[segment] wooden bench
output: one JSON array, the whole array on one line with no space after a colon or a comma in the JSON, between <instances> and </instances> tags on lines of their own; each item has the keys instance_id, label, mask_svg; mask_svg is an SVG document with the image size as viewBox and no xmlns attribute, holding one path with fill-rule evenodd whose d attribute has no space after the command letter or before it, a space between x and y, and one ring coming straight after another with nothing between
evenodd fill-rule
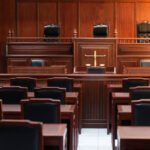
<instances>
[{"instance_id":1,"label":"wooden bench","mask_svg":"<svg viewBox=\"0 0 150 150\"><path fill-rule=\"evenodd\" d=\"M54 65L50 66L39 67L27 66L9 66L8 69L8 73L17 74L15 73L20 74L32 74L30 73L35 74L66 74L67 72L66 66L64 65Z\"/></svg>"},{"instance_id":2,"label":"wooden bench","mask_svg":"<svg viewBox=\"0 0 150 150\"><path fill-rule=\"evenodd\" d=\"M150 67L124 67L123 72L123 74L150 74Z\"/></svg>"}]
</instances>

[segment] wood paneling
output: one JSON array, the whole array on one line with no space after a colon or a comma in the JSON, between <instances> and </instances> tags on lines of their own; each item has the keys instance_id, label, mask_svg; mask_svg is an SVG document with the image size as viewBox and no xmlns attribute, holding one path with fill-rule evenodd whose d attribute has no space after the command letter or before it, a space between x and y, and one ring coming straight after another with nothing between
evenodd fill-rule
<instances>
[{"instance_id":1,"label":"wood paneling","mask_svg":"<svg viewBox=\"0 0 150 150\"><path fill-rule=\"evenodd\" d=\"M73 37L73 31L74 29L78 29L78 24L77 7L78 5L77 4L79 3L75 2L61 2L59 6L60 9L59 14L61 29L61 36L64 37Z\"/></svg>"},{"instance_id":2,"label":"wood paneling","mask_svg":"<svg viewBox=\"0 0 150 150\"><path fill-rule=\"evenodd\" d=\"M58 14L57 5L57 1L55 0L39 0L38 5L38 28L39 28L38 32L40 37L42 37L43 36L44 26L48 24L57 24L58 22Z\"/></svg>"},{"instance_id":3,"label":"wood paneling","mask_svg":"<svg viewBox=\"0 0 150 150\"><path fill-rule=\"evenodd\" d=\"M118 3L117 6L117 12L116 10L117 14L116 12L117 18L117 27L118 37L135 37L135 10L134 8L135 4L133 3Z\"/></svg>"},{"instance_id":4,"label":"wood paneling","mask_svg":"<svg viewBox=\"0 0 150 150\"><path fill-rule=\"evenodd\" d=\"M115 36L114 35L115 22L117 22L116 28L119 37L132 37L136 36L136 23L146 20L150 20L149 12L150 6L150 2L147 0L139 0L137 1L133 0L73 0L6 0L2 0L1 3L2 8L1 9L1 14L8 12L0 17L3 18L2 23L2 30L3 34L1 35L5 41L9 29L18 33L17 36L25 36L29 37L34 36L43 36L43 28L44 24L57 23L61 25L61 37L72 37L74 28L76 28L78 32L80 37L92 37L93 25L99 23L105 23L109 25L109 37ZM116 1L117 5L115 5L115 1Z\"/></svg>"},{"instance_id":5,"label":"wood paneling","mask_svg":"<svg viewBox=\"0 0 150 150\"><path fill-rule=\"evenodd\" d=\"M1 22L0 20L1 28L1 32L2 34L0 36L2 41L5 41L7 36L8 36L8 32L9 30L14 31L15 31L16 27L15 24L16 26L16 16L15 12L16 8L15 4L15 0L7 0L3 1L1 0L0 3L0 8L1 6L0 11L1 9L0 14Z\"/></svg>"},{"instance_id":6,"label":"wood paneling","mask_svg":"<svg viewBox=\"0 0 150 150\"><path fill-rule=\"evenodd\" d=\"M84 105L84 107L82 109L83 114L82 115L82 123L83 127L105 127L106 117L105 109L106 107L106 101L104 100L103 93L104 84L103 82L91 81L84 81L83 83L82 81L83 93L83 98L82 102ZM86 106L85 108L85 104L87 104ZM100 91L102 92L99 92Z\"/></svg>"},{"instance_id":7,"label":"wood paneling","mask_svg":"<svg viewBox=\"0 0 150 150\"><path fill-rule=\"evenodd\" d=\"M7 56L6 55L7 61L7 67L12 66L31 66L31 60L36 59L43 59L45 62L45 66L56 65L65 65L67 69L68 73L72 73L73 69L73 46L71 42L56 42L52 43L48 42L25 42L27 43L23 42L16 43L18 42L11 42L7 44L8 49Z\"/></svg>"},{"instance_id":8,"label":"wood paneling","mask_svg":"<svg viewBox=\"0 0 150 150\"><path fill-rule=\"evenodd\" d=\"M0 3L0 72L5 72L6 67L4 66L6 66L5 55L5 45L6 39L8 35L8 31L11 30L9 31L15 32L16 28L16 16L15 11L16 9L15 4L15 0L1 0Z\"/></svg>"},{"instance_id":9,"label":"wood paneling","mask_svg":"<svg viewBox=\"0 0 150 150\"><path fill-rule=\"evenodd\" d=\"M17 34L18 36L27 37L36 37L37 35L37 5L36 0L18 0L17 3Z\"/></svg>"},{"instance_id":10,"label":"wood paneling","mask_svg":"<svg viewBox=\"0 0 150 150\"><path fill-rule=\"evenodd\" d=\"M115 66L116 66L116 60L115 62L116 54L116 49L115 40L113 39L97 39L93 38L89 39L79 38L80 39L75 39L74 59L74 64L77 68L84 67L85 67L86 64L91 64L93 67L94 63L93 64L94 60L93 56L92 59L90 56L90 58L84 55L94 55L94 51L98 52L97 53L97 55L101 55L103 57L97 57L96 62L97 60L97 65L104 64L105 64L106 67Z\"/></svg>"},{"instance_id":11,"label":"wood paneling","mask_svg":"<svg viewBox=\"0 0 150 150\"><path fill-rule=\"evenodd\" d=\"M136 43L131 44L133 43L129 44L118 44L118 55L120 55L124 56L122 55L126 56L124 55L130 56L128 55L132 56L130 55L134 56L136 55L140 56L145 56L143 55L148 56L150 57L150 45L146 43L140 44L141 43L137 44L139 43L134 44Z\"/></svg>"},{"instance_id":12,"label":"wood paneling","mask_svg":"<svg viewBox=\"0 0 150 150\"><path fill-rule=\"evenodd\" d=\"M150 14L149 16L150 8L150 2L140 2L142 3L137 3L136 6L136 19L137 23L144 21L150 21Z\"/></svg>"},{"instance_id":13,"label":"wood paneling","mask_svg":"<svg viewBox=\"0 0 150 150\"><path fill-rule=\"evenodd\" d=\"M123 73L124 67L135 67L139 66L139 59L137 58L130 58L118 57L118 64L117 68L118 68L117 72L119 73Z\"/></svg>"},{"instance_id":14,"label":"wood paneling","mask_svg":"<svg viewBox=\"0 0 150 150\"><path fill-rule=\"evenodd\" d=\"M140 60L143 59L150 59L150 45L145 43L146 44L140 44L136 43L138 44L119 44L118 47L117 61L118 63L117 62L118 73L122 73L124 67L136 67L140 65Z\"/></svg>"},{"instance_id":15,"label":"wood paneling","mask_svg":"<svg viewBox=\"0 0 150 150\"><path fill-rule=\"evenodd\" d=\"M113 31L114 26L114 22L113 18L114 14L113 15L114 11L113 3L110 2L110 3L88 2L81 2L80 5L80 15L79 13L80 19L80 30L79 32L81 37L92 37L93 35L93 25L98 24L105 23L103 24L108 24L109 28L109 36L112 37L113 35L114 29Z\"/></svg>"}]
</instances>

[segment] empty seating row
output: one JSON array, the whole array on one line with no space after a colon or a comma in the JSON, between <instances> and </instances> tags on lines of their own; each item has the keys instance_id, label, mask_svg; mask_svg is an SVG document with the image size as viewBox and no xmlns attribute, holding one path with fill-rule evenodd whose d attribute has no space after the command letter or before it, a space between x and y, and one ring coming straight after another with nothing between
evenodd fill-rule
<instances>
[{"instance_id":1,"label":"empty seating row","mask_svg":"<svg viewBox=\"0 0 150 150\"><path fill-rule=\"evenodd\" d=\"M57 126L59 126L55 124L62 122L60 120L60 101L58 101L51 99L37 99L33 98L35 99L22 100L21 103L21 107L22 119L26 119L25 120L1 120L0 123L0 149L3 150L10 150L8 149L17 150L21 150L19 149L26 150L45 150L47 149L66 150L65 143L67 141L63 141L61 147L57 144L57 147L50 144L45 144L46 142L42 140L44 140L42 136L43 133L42 128L44 127L42 123L47 124L47 125L53 123ZM2 105L2 101L0 101L0 113L1 119L3 119ZM49 132L45 134L48 138ZM65 130L65 134L62 137L67 135ZM56 128L53 126L55 128L49 128L53 130ZM46 143L52 143L51 141L50 141ZM66 129L67 125L65 125ZM31 120L29 121L26 120ZM30 121L35 121L33 122Z\"/></svg>"},{"instance_id":2,"label":"empty seating row","mask_svg":"<svg viewBox=\"0 0 150 150\"><path fill-rule=\"evenodd\" d=\"M116 136L116 128L117 118L116 114L117 110L117 105L119 104L123 104L121 103L126 104L124 103L128 104L131 102L129 101L133 98L127 99L125 99L125 97L120 96L126 94L129 92L129 89L137 86L149 86L149 79L145 78L126 78L122 80L122 84L116 85L108 85L108 108L107 106L108 114L108 133L111 126L112 138L112 144L114 149L114 143ZM141 96L143 96L142 94ZM132 94L133 96L133 93Z\"/></svg>"},{"instance_id":3,"label":"empty seating row","mask_svg":"<svg viewBox=\"0 0 150 150\"><path fill-rule=\"evenodd\" d=\"M66 91L73 91L73 80L72 78L62 77L52 77L54 78L49 78L47 81L47 86L54 86L66 88ZM15 78L11 78L10 81L10 85L18 86L27 87L29 91L33 91L36 86L36 80L35 78L27 77L17 77Z\"/></svg>"}]
</instances>

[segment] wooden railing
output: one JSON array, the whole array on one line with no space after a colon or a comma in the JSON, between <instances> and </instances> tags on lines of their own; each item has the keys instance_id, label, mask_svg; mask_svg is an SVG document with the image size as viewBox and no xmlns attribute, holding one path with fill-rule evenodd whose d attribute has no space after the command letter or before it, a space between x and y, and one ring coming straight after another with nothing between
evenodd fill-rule
<instances>
[{"instance_id":1,"label":"wooden railing","mask_svg":"<svg viewBox=\"0 0 150 150\"><path fill-rule=\"evenodd\" d=\"M118 44L135 44L133 43L137 44L138 42L138 44L142 43L142 44L146 43L150 43L150 38L117 38Z\"/></svg>"}]
</instances>

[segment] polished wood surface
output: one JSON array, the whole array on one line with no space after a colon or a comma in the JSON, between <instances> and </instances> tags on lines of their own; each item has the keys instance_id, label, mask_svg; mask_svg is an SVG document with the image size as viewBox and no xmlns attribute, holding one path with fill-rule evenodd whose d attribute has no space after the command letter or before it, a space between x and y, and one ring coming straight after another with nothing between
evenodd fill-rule
<instances>
[{"instance_id":1,"label":"polished wood surface","mask_svg":"<svg viewBox=\"0 0 150 150\"><path fill-rule=\"evenodd\" d=\"M52 73L72 73L73 69L73 43L68 41L69 42L60 42L62 41L56 42L49 42L39 41L41 42L34 41L34 42L29 40L29 41L24 42L24 41L17 42L12 40L7 43L6 53L7 71L7 72L12 73L18 72L19 73L40 73L40 71L47 74ZM44 67L38 68L40 67L33 67L33 71L32 68L32 60L34 60L35 59L40 59L44 60Z\"/></svg>"},{"instance_id":2,"label":"polished wood surface","mask_svg":"<svg viewBox=\"0 0 150 150\"><path fill-rule=\"evenodd\" d=\"M42 72L44 74L66 74L67 72L67 67L64 65L56 65L56 67L51 66L45 67L40 67L24 66L8 66L7 68L7 72L9 73L13 73L11 74L15 73L22 74L22 73L27 74L31 72L34 74L40 74Z\"/></svg>"},{"instance_id":3,"label":"polished wood surface","mask_svg":"<svg viewBox=\"0 0 150 150\"><path fill-rule=\"evenodd\" d=\"M117 130L117 106L120 104L129 104L131 102L130 97L128 92L113 92L112 95L112 104L111 108L112 106L111 113L112 113L111 118L111 131L112 135L111 133L112 139L112 144L113 150L114 150L115 146L116 132L117 134L116 128Z\"/></svg>"},{"instance_id":4,"label":"polished wood surface","mask_svg":"<svg viewBox=\"0 0 150 150\"><path fill-rule=\"evenodd\" d=\"M67 125L65 124L43 124L42 127L42 133L44 140L44 146L55 146L59 147L59 150L67 150L66 144L67 140Z\"/></svg>"},{"instance_id":5,"label":"polished wood surface","mask_svg":"<svg viewBox=\"0 0 150 150\"><path fill-rule=\"evenodd\" d=\"M124 68L129 67L139 67L140 65L140 61L144 59L149 59L150 57L150 53L149 51L150 45L147 43L146 42L142 44L137 42L138 41L131 43L130 44L127 42L119 43L118 45L118 49L117 66L118 66L117 69L118 73L122 73L124 70ZM135 70L137 69L131 68L134 70L133 73L139 73L139 74L143 72L138 71ZM148 72L149 71L144 71L144 68L143 70L144 72ZM127 73L129 72L125 72L123 73ZM142 71L142 69L140 70Z\"/></svg>"},{"instance_id":6,"label":"polished wood surface","mask_svg":"<svg viewBox=\"0 0 150 150\"><path fill-rule=\"evenodd\" d=\"M124 67L123 73L128 74L141 74L139 73L145 74L149 74L150 72L150 68L148 67Z\"/></svg>"},{"instance_id":7,"label":"polished wood surface","mask_svg":"<svg viewBox=\"0 0 150 150\"><path fill-rule=\"evenodd\" d=\"M0 71L3 72L5 71L5 65L6 65L4 53L5 53L5 45L8 34L12 36L21 37L43 37L44 26L52 23L59 24L61 28L60 33L60 37L68 37L72 38L74 35L73 31L77 31L77 37L93 37L93 25L103 23L109 25L108 33L108 37L131 38L137 37L137 24L146 21L150 20L149 12L150 4L149 0L101 0L50 0L52 1L44 0L34 0L30 1L18 0L0 0L0 27L1 25L0 34L0 54L1 62ZM141 55L136 56L139 52L136 46L134 56L132 58L129 50L131 47L130 45L127 49L129 53L129 56L124 56L120 55L119 48L116 52L117 56L119 54L116 61L118 62L119 72L121 72L123 66L138 66L140 61L141 57L146 58L150 58L150 56L145 54L145 48L140 49ZM132 41L127 41L127 45ZM136 45L137 43L139 48L140 46L136 40ZM28 12L25 11L28 10ZM143 44L146 45L146 43Z\"/></svg>"},{"instance_id":8,"label":"polished wood surface","mask_svg":"<svg viewBox=\"0 0 150 150\"><path fill-rule=\"evenodd\" d=\"M112 117L111 119L112 109L112 92L122 92L123 91L122 84L117 83L115 84L108 84L107 87L107 133L110 133L111 127L111 121Z\"/></svg>"},{"instance_id":9,"label":"polished wood surface","mask_svg":"<svg viewBox=\"0 0 150 150\"><path fill-rule=\"evenodd\" d=\"M121 125L124 119L125 120L131 121L131 116L132 118L131 113L131 105L118 105L118 123Z\"/></svg>"},{"instance_id":10,"label":"polished wood surface","mask_svg":"<svg viewBox=\"0 0 150 150\"><path fill-rule=\"evenodd\" d=\"M78 71L79 71L78 68L83 67L84 67L88 64L91 64L89 65L94 66L94 58L90 57L87 57L87 55L94 55L94 52L96 52L99 57L96 58L97 66L100 66L100 64L104 64L105 67L109 67L116 66L116 61L115 63L116 55L116 40L114 38L110 38L104 39L105 38L100 39L94 38L89 39L87 38L78 38L74 39L74 47L75 45L74 53L74 57L75 63L74 61L74 66L76 66L77 70Z\"/></svg>"},{"instance_id":11,"label":"polished wood surface","mask_svg":"<svg viewBox=\"0 0 150 150\"><path fill-rule=\"evenodd\" d=\"M44 1L40 0L36 1L37 0L27 1L3 0L0 2L1 6L1 13L6 11L4 10L10 10L7 14L2 15L3 20L1 23L2 28L5 34L3 38L7 35L9 29L15 31L16 36L43 36L43 26L50 23L57 23L61 25L61 36L68 36L72 37L74 28L76 28L79 36L86 36L90 37L94 35L92 35L92 28L94 24L105 23L109 25L109 35L110 37L114 36L115 31L119 37L136 37L136 24L145 20L149 21L150 19L149 14L148 16L150 5L148 0L140 0L136 1L132 0L105 0L107 1L101 0L71 0L67 1L61 0L53 0L49 1L45 0ZM26 13L26 9L28 9L28 13ZM26 28L23 27L26 26Z\"/></svg>"},{"instance_id":12,"label":"polished wood surface","mask_svg":"<svg viewBox=\"0 0 150 150\"><path fill-rule=\"evenodd\" d=\"M78 127L76 115L76 110L75 105L61 105L61 110L60 108L61 114L61 122L63 123L67 123L68 125L68 134L69 132L68 139L68 149L71 150L77 150L78 140ZM11 105L3 104L2 106L3 118L6 119L22 119L23 117L21 113L21 107L18 103L18 105Z\"/></svg>"},{"instance_id":13,"label":"polished wood surface","mask_svg":"<svg viewBox=\"0 0 150 150\"><path fill-rule=\"evenodd\" d=\"M39 74L35 75L31 74L19 74L20 77L32 77L37 79L37 87L42 87L47 85L47 80L48 78L56 76L61 77L69 77L74 78L74 81L82 84L82 116L81 121L82 127L106 127L107 115L107 85L110 84L121 83L121 82L123 78L132 77L144 77L150 79L150 78L149 74L133 74L135 75L129 74L81 74L77 73L79 74L50 74L45 75L43 74ZM17 74L0 74L0 86L7 85L9 85L9 82L10 78L16 77L19 75Z\"/></svg>"},{"instance_id":14,"label":"polished wood surface","mask_svg":"<svg viewBox=\"0 0 150 150\"><path fill-rule=\"evenodd\" d=\"M146 126L145 127L139 126L119 126L118 129L118 144L119 150L127 150L125 149L132 150L149 150L150 144L150 127Z\"/></svg>"}]
</instances>

